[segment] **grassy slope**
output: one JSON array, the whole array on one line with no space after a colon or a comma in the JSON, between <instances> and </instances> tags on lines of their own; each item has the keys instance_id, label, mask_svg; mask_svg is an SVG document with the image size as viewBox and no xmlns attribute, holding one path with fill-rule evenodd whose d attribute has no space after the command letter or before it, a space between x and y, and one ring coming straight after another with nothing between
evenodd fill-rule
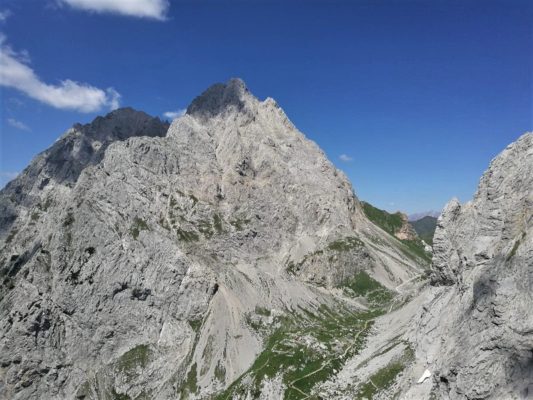
<instances>
[{"instance_id":1,"label":"grassy slope","mask_svg":"<svg viewBox=\"0 0 533 400\"><path fill-rule=\"evenodd\" d=\"M375 224L390 234L393 235L402 228L403 222L401 215L399 212L391 214L383 210L377 208L366 202L362 202L364 212L369 219Z\"/></svg>"},{"instance_id":2,"label":"grassy slope","mask_svg":"<svg viewBox=\"0 0 533 400\"><path fill-rule=\"evenodd\" d=\"M313 312L301 309L299 313L288 313L282 317L278 317L274 330L260 324L255 325L254 329L266 337L265 348L255 361L251 368L222 393L215 397L216 400L227 400L235 398L245 398L248 393L252 399L259 397L263 380L271 379L280 373L286 388L283 398L297 400L308 398L317 398L312 395L314 385L326 380L338 370L348 358L354 356L364 347L365 339L371 328L374 319L383 313L392 299L392 294L363 271L351 281L346 283L349 296L366 298L371 308L367 311L349 309L342 302L334 309L323 306Z\"/></svg>"},{"instance_id":3,"label":"grassy slope","mask_svg":"<svg viewBox=\"0 0 533 400\"><path fill-rule=\"evenodd\" d=\"M384 210L379 209L366 202L362 202L363 209L367 217L374 223L392 236L401 229L403 222L402 216L399 212L392 214ZM412 258L417 257L428 263L431 261L431 256L425 252L424 247L419 238L415 240L401 240L400 242L403 244L402 249L404 253Z\"/></svg>"},{"instance_id":4,"label":"grassy slope","mask_svg":"<svg viewBox=\"0 0 533 400\"><path fill-rule=\"evenodd\" d=\"M415 221L410 222L413 227L421 239L432 246L434 232L435 232L437 222L437 218L429 216L427 216Z\"/></svg>"}]
</instances>

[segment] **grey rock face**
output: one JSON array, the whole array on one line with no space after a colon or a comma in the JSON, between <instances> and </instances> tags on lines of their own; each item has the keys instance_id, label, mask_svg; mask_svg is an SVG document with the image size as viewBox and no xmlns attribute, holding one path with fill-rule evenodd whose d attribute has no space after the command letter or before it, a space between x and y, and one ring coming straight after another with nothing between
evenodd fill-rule
<instances>
[{"instance_id":1,"label":"grey rock face","mask_svg":"<svg viewBox=\"0 0 533 400\"><path fill-rule=\"evenodd\" d=\"M421 315L417 328L418 340L423 344L419 352L434 372L434 389L439 397L454 399L519 399L533 396L533 354L533 134L527 133L496 157L481 179L478 189L473 200L463 205L454 199L447 205L439 219L434 241L434 262L435 271L432 281L437 287L431 290L434 294Z\"/></svg>"},{"instance_id":2,"label":"grey rock face","mask_svg":"<svg viewBox=\"0 0 533 400\"><path fill-rule=\"evenodd\" d=\"M239 79L213 86L193 102L184 116L175 120L165 134L166 125L134 110L120 110L85 127L76 126L50 149L38 156L21 176L0 193L2 208L13 212L0 222L2 287L0 293L0 397L18 399L51 398L111 399L123 394L133 398L205 398L226 387L250 367L263 345L264 338L252 329L246 317L258 307L289 314L301 309L315 309L335 302L335 287L364 269L390 289L420 273L419 261L406 255L394 240L367 220L347 178L330 163L320 149L296 129L272 98L261 101L252 96ZM272 393L279 393L281 382L273 383Z\"/></svg>"}]
</instances>

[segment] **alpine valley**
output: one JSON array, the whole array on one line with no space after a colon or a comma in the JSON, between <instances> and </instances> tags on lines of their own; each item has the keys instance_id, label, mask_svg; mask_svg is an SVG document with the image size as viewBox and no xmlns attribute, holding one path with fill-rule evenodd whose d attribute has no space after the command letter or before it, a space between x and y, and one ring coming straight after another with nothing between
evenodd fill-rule
<instances>
[{"instance_id":1,"label":"alpine valley","mask_svg":"<svg viewBox=\"0 0 533 400\"><path fill-rule=\"evenodd\" d=\"M295 399L524 399L533 397L533 133L526 133L496 157L483 175L473 200L465 204L451 199L438 219L436 230L424 227L422 239L403 214L390 214L358 200L347 177L334 167L317 145L300 133L273 99L256 99L239 79L212 86L191 102L186 113L169 124L132 108L121 108L86 125L75 124L0 192L0 399Z\"/></svg>"}]
</instances>

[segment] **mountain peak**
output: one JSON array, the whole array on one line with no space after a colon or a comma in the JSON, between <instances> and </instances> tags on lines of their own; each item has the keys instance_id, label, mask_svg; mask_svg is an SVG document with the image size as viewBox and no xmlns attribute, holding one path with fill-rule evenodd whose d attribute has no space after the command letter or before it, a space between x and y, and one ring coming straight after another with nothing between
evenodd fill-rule
<instances>
[{"instance_id":1,"label":"mountain peak","mask_svg":"<svg viewBox=\"0 0 533 400\"><path fill-rule=\"evenodd\" d=\"M168 124L163 122L158 117L153 117L142 111L136 110L130 107L124 107L112 111L104 116L99 116L89 123L84 125L78 124L74 125L74 129L82 131L87 136L97 140L105 140L109 139L118 140L123 140L132 136L163 136L168 128Z\"/></svg>"},{"instance_id":2,"label":"mountain peak","mask_svg":"<svg viewBox=\"0 0 533 400\"><path fill-rule=\"evenodd\" d=\"M234 107L240 110L245 106L246 101L254 97L247 88L243 80L237 78L233 78L225 83L217 83L211 86L200 95L194 99L187 109L187 114L195 116L207 117L212 117L221 113L229 107Z\"/></svg>"}]
</instances>

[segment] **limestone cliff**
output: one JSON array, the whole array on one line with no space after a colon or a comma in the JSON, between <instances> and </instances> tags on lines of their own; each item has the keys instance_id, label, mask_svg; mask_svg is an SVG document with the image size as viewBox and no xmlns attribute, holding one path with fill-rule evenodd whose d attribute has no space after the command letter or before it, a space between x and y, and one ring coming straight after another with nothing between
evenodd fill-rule
<instances>
[{"instance_id":1,"label":"limestone cliff","mask_svg":"<svg viewBox=\"0 0 533 400\"><path fill-rule=\"evenodd\" d=\"M295 128L273 99L261 101L251 95L241 80L233 80L213 86L192 102L184 116L174 120L168 131L162 122L130 109L118 110L85 126L76 125L48 150L38 156L20 176L1 191L0 258L2 281L0 292L0 398L19 399L205 398L224 390L252 366L269 347L271 334L286 326L310 327L312 317L316 325L330 332L331 309L345 325L334 333L354 335L355 314L390 296L388 292L421 272L419 261L366 218L347 178L328 161L322 151ZM255 385L241 381L245 397L262 385L265 399L295 388L284 374L293 371L289 368L272 375L254 374ZM337 344L324 354L331 357L353 348L348 340L328 339ZM301 354L301 347L293 346L286 351ZM316 362L319 352L302 362ZM291 338L301 337L301 331L290 331ZM320 335L314 330L309 338Z\"/></svg>"}]
</instances>

